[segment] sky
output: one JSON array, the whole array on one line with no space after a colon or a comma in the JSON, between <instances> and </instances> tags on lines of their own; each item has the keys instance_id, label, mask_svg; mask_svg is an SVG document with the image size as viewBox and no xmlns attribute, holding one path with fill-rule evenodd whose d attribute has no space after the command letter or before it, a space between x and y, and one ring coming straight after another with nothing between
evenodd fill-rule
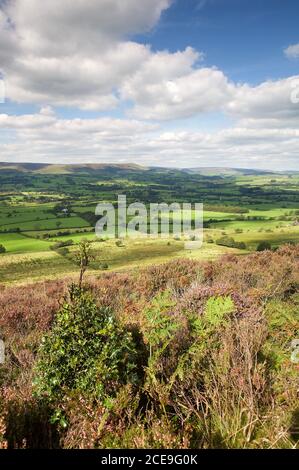
<instances>
[{"instance_id":1,"label":"sky","mask_svg":"<svg viewBox=\"0 0 299 470\"><path fill-rule=\"evenodd\" d=\"M210 166L278 170L299 170L299 0L34 0L0 0L0 161L13 162L78 163L136 163L141 165L185 168Z\"/></svg>"}]
</instances>

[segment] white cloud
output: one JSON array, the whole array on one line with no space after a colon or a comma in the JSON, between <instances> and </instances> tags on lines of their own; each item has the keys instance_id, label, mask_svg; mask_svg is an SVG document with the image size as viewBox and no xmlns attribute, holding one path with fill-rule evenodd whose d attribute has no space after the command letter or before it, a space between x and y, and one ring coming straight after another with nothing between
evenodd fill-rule
<instances>
[{"instance_id":1,"label":"white cloud","mask_svg":"<svg viewBox=\"0 0 299 470\"><path fill-rule=\"evenodd\" d=\"M294 93L294 87L298 85L299 76L295 76L275 81L268 81L254 87L247 85L240 85L235 87L233 98L226 107L226 111L232 116L241 120L241 125L248 127L259 127L278 128L285 127L298 128L299 106L294 103L291 98Z\"/></svg>"},{"instance_id":2,"label":"white cloud","mask_svg":"<svg viewBox=\"0 0 299 470\"><path fill-rule=\"evenodd\" d=\"M249 120L253 126L255 119L264 119L264 124L280 126L282 122L297 119L299 109L290 101L292 78L264 83L256 87L233 84L220 69L202 67L203 54L190 47L174 53L166 51L153 52L149 46L128 39L134 33L148 30L156 24L162 12L171 5L171 0L83 0L8 0L0 13L0 71L4 71L7 97L14 101L56 106L68 106L89 110L112 110L124 101L129 103L127 111L129 117L153 120L171 120L213 111L226 112L235 117Z\"/></svg>"},{"instance_id":3,"label":"white cloud","mask_svg":"<svg viewBox=\"0 0 299 470\"><path fill-rule=\"evenodd\" d=\"M0 10L0 30L1 50L0 55L1 71L5 74L7 94L10 99L19 102L31 102L102 110L114 108L118 102L116 91L124 79L134 73L151 54L149 47L128 40L129 35L149 30L158 20L163 10L170 6L170 0L105 0L27 0L9 0L8 4Z\"/></svg>"},{"instance_id":4,"label":"white cloud","mask_svg":"<svg viewBox=\"0 0 299 470\"><path fill-rule=\"evenodd\" d=\"M158 20L162 11L170 6L171 0L83 0L42 0L10 0L0 18L0 35L4 45L1 60L2 68L5 75L7 97L16 102L34 103L78 107L85 110L110 110L118 106L120 99L133 101L132 116L150 119L174 119L220 108L228 100L231 88L227 79L221 71L211 68L198 68L199 61L203 58L203 54L189 47L184 50L173 53L162 51L154 53L149 46L128 40L129 35L151 29Z\"/></svg>"},{"instance_id":5,"label":"white cloud","mask_svg":"<svg viewBox=\"0 0 299 470\"><path fill-rule=\"evenodd\" d=\"M145 119L154 119L161 120L188 117L198 113L209 112L215 110L221 110L230 99L235 88L223 73L215 68L201 68L195 69L196 64L202 56L192 48L188 48L184 51L174 54L163 52L156 54L149 58L137 72L126 80L121 90L121 96L125 99L130 100L135 104L130 112L132 116Z\"/></svg>"},{"instance_id":6,"label":"white cloud","mask_svg":"<svg viewBox=\"0 0 299 470\"><path fill-rule=\"evenodd\" d=\"M297 44L291 45L287 48L284 51L285 55L290 59L294 59L299 58L299 43Z\"/></svg>"},{"instance_id":7,"label":"white cloud","mask_svg":"<svg viewBox=\"0 0 299 470\"><path fill-rule=\"evenodd\" d=\"M166 131L155 125L134 120L124 120L107 118L89 119L59 119L51 108L43 108L39 114L18 116L0 115L0 130L2 135L0 149L2 161L18 161L86 163L91 162L119 163L124 161L148 165L177 166L181 167L216 166L249 167L275 169L298 168L299 142L299 130L295 128L253 128L237 126L216 132L205 132L180 130Z\"/></svg>"},{"instance_id":8,"label":"white cloud","mask_svg":"<svg viewBox=\"0 0 299 470\"><path fill-rule=\"evenodd\" d=\"M220 69L202 65L203 53L190 47L178 52L160 51L154 52L150 46L138 43L131 38L134 34L150 30L158 21L162 12L172 3L168 0L8 0L0 11L0 70L5 76L7 97L16 102L37 103L44 107L39 114L16 116L0 115L1 142L1 160L93 161L111 162L128 161L155 165L160 164L182 166L212 165L245 166L298 166L298 131L299 105L292 102L291 96L299 76L261 83L257 86L233 83ZM216 132L163 131L162 121L179 119L217 111L235 121L231 128ZM128 114L128 119L59 119L50 106L69 106L89 110L110 110L121 104ZM286 55L296 57L298 45L294 45L285 50ZM144 121L160 121L160 128Z\"/></svg>"}]
</instances>

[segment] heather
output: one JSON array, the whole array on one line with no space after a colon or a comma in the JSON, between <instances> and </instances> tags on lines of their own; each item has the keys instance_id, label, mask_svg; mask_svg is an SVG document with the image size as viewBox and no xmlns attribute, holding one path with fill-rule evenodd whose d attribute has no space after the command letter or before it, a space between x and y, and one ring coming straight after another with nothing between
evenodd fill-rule
<instances>
[{"instance_id":1,"label":"heather","mask_svg":"<svg viewBox=\"0 0 299 470\"><path fill-rule=\"evenodd\" d=\"M73 278L12 287L0 287L0 331L6 345L6 362L0 369L0 447L19 448L242 448L296 448L298 444L298 365L291 360L291 342L299 336L299 246L285 245L275 251L265 251L243 256L227 255L212 262L202 262L183 259L130 272L104 273L97 277L85 274L81 285L75 285Z\"/></svg>"}]
</instances>

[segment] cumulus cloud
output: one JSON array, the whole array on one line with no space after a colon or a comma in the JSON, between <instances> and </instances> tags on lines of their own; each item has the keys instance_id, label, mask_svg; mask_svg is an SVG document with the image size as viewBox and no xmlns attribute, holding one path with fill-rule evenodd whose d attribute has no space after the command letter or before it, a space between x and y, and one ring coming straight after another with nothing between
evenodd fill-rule
<instances>
[{"instance_id":1,"label":"cumulus cloud","mask_svg":"<svg viewBox=\"0 0 299 470\"><path fill-rule=\"evenodd\" d=\"M162 12L171 5L171 0L83 0L42 0L7 0L0 8L0 71L5 75L6 95L11 101L57 106L68 106L89 110L112 110L123 102L128 103L128 117L158 121L184 118L206 112L224 111L238 118L268 120L270 126L273 119L277 121L297 118L298 107L294 106L290 99L292 79L264 83L256 87L234 84L220 69L202 66L203 54L191 47L172 53L165 51L153 52L150 47L130 40L130 35L151 29L158 21Z\"/></svg>"},{"instance_id":2,"label":"cumulus cloud","mask_svg":"<svg viewBox=\"0 0 299 470\"><path fill-rule=\"evenodd\" d=\"M0 55L1 71L5 74L7 94L10 99L21 102L49 103L55 105L75 106L85 109L111 109L119 103L116 91L124 79L134 73L151 54L149 47L129 40L130 35L149 30L158 20L163 10L169 7L171 0L95 0L42 0L9 0L0 10L0 30L1 50Z\"/></svg>"},{"instance_id":3,"label":"cumulus cloud","mask_svg":"<svg viewBox=\"0 0 299 470\"><path fill-rule=\"evenodd\" d=\"M268 81L254 87L249 86L248 84L236 86L234 91L233 98L227 105L226 109L232 116L245 119L247 124L251 123L250 126L261 125L262 122L265 127L286 127L293 126L298 127L299 107L293 102L292 97L295 90L299 88L299 76L295 76L284 79L275 81Z\"/></svg>"},{"instance_id":4,"label":"cumulus cloud","mask_svg":"<svg viewBox=\"0 0 299 470\"><path fill-rule=\"evenodd\" d=\"M195 65L203 56L191 48L187 48L185 51L173 54L163 52L156 54L143 64L137 72L126 80L121 90L121 96L125 99L132 101L134 105L130 113L134 117L159 120L188 117L198 113L209 112L215 110L221 110L230 99L235 88L223 73L215 68L199 68L194 70Z\"/></svg>"},{"instance_id":5,"label":"cumulus cloud","mask_svg":"<svg viewBox=\"0 0 299 470\"><path fill-rule=\"evenodd\" d=\"M299 58L299 43L297 44L291 45L284 50L285 55L290 59L295 59Z\"/></svg>"},{"instance_id":6,"label":"cumulus cloud","mask_svg":"<svg viewBox=\"0 0 299 470\"><path fill-rule=\"evenodd\" d=\"M14 101L76 107L86 110L110 110L120 105L120 99L133 103L133 108L129 114L134 117L149 119L174 119L220 108L228 101L232 88L227 79L221 71L211 68L198 68L204 55L190 47L174 53L166 51L153 52L150 47L130 40L130 35L148 30L155 25L163 11L170 6L172 0L86 0L42 0L8 0L0 14L0 36L3 46L0 53L2 71L5 75L7 97Z\"/></svg>"},{"instance_id":7,"label":"cumulus cloud","mask_svg":"<svg viewBox=\"0 0 299 470\"><path fill-rule=\"evenodd\" d=\"M86 161L115 162L128 161L151 165L188 166L210 165L282 167L286 162L293 167L298 166L298 128L299 106L292 97L299 80L299 76L261 83L257 86L234 83L218 68L203 66L204 54L191 47L175 52L152 50L150 46L136 42L134 35L151 29L158 21L163 11L171 5L172 0L13 0L0 1L0 85L2 72L5 78L6 96L15 102L41 104L42 110L36 114L18 116L0 115L0 129L2 136L0 147L2 160L35 161ZM164 131L163 121L184 118L217 111L233 119L231 128L216 132ZM69 106L86 110L110 110L121 105L127 115L124 119L101 118L95 119L59 119L54 110L55 106ZM285 52L288 57L297 57L298 45L292 45Z\"/></svg>"}]
</instances>

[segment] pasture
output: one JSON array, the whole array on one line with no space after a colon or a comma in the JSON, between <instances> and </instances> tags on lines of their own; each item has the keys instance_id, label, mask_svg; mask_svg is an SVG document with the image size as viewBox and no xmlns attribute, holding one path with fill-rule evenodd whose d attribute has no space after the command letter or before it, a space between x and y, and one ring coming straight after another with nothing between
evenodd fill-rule
<instances>
[{"instance_id":1,"label":"pasture","mask_svg":"<svg viewBox=\"0 0 299 470\"><path fill-rule=\"evenodd\" d=\"M176 170L125 168L111 167L95 169L66 168L63 172L59 166L48 168L46 172L39 170L19 173L17 168L0 170L0 243L5 249L5 253L0 254L0 282L23 282L29 277L33 279L53 277L76 272L77 268L73 257L82 238L89 240L96 255L91 270L100 273L104 270L134 269L144 265L161 263L170 259L184 257L196 259L214 259L226 253L244 254L256 250L260 242L268 241L274 249L284 243L299 243L299 177L295 175L204 175ZM99 216L95 216L95 207L100 202L106 201L115 205L119 194L126 194L128 203L139 201L144 203L148 208L151 203L192 203L199 202L204 204L204 243L201 248L193 251L184 250L184 238L167 240L161 238L141 240L99 240L95 235L94 228ZM55 249L56 243L63 244L72 240L71 246L62 252ZM225 246L225 237L230 241Z\"/></svg>"}]
</instances>

